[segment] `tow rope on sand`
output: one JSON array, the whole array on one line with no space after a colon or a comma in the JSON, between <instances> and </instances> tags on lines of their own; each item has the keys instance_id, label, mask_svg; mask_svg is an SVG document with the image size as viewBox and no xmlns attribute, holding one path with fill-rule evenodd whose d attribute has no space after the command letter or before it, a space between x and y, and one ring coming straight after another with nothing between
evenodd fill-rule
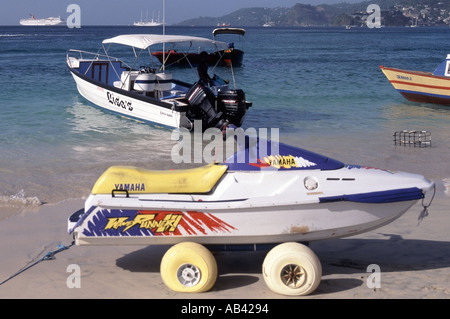
<instances>
[{"instance_id":1,"label":"tow rope on sand","mask_svg":"<svg viewBox=\"0 0 450 319\"><path fill-rule=\"evenodd\" d=\"M56 258L55 255L60 252L68 249L76 243L74 242L73 241L70 245L66 246L61 244L57 246L57 249L53 251L48 252L41 258L24 267L8 278L0 283L0 286L15 277L34 266L43 261L48 260L53 260Z\"/></svg>"}]
</instances>

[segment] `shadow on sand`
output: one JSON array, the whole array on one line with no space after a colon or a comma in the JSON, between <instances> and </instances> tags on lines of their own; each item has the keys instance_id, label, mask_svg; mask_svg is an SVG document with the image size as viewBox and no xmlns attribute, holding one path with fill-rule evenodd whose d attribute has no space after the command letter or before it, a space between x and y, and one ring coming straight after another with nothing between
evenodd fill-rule
<instances>
[{"instance_id":1,"label":"shadow on sand","mask_svg":"<svg viewBox=\"0 0 450 319\"><path fill-rule=\"evenodd\" d=\"M323 276L344 274L349 275L367 273L367 267L371 264L378 264L383 272L399 272L438 269L450 267L450 256L448 249L450 242L438 241L403 239L400 235L382 234L387 239L371 239L351 238L314 242L310 246L322 262ZM220 252L214 253L218 266L219 277L214 289L221 291L251 285L260 280L261 273L266 251L248 251L244 252ZM132 272L159 272L161 259L170 246L148 246L117 259L117 266ZM323 278L318 290L321 294L330 294L353 288L363 284L363 280L358 278L335 278L331 279Z\"/></svg>"}]
</instances>

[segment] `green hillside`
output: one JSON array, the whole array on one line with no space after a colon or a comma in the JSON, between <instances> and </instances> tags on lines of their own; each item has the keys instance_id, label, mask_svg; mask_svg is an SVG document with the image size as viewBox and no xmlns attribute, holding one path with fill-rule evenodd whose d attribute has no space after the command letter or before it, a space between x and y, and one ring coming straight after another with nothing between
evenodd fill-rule
<instances>
[{"instance_id":1,"label":"green hillside","mask_svg":"<svg viewBox=\"0 0 450 319\"><path fill-rule=\"evenodd\" d=\"M375 2L370 0L357 3L342 3L331 5L324 4L315 6L308 4L297 3L293 7L289 8L280 7L274 8L265 8L261 7L245 8L237 10L229 14L218 17L200 17L183 21L177 25L202 26L216 26L220 25L243 26L261 26L268 24L274 26L330 26L351 25L364 26L366 20L370 13L366 12L368 5ZM413 25L426 26L450 26L450 1L446 0L378 0L376 3L380 6L381 12L382 24L386 26L409 26Z\"/></svg>"}]
</instances>

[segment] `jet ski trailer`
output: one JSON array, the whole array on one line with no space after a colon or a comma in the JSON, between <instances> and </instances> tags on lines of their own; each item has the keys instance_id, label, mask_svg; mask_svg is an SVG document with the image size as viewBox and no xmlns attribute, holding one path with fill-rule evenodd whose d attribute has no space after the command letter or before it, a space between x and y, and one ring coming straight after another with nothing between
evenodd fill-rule
<instances>
[{"instance_id":1,"label":"jet ski trailer","mask_svg":"<svg viewBox=\"0 0 450 319\"><path fill-rule=\"evenodd\" d=\"M273 145L268 143L265 147L269 156L260 154L261 141L239 151L222 164L209 164L202 167L181 170L153 171L135 167L115 166L108 168L97 181L85 203L85 208L73 214L68 220L68 230L74 237L76 245L129 244L158 245L167 244L173 245L164 256L161 263L161 275L166 285L172 290L182 292L201 292L209 290L214 284L217 276L217 265L209 249L228 249L234 245L273 245L263 264L263 276L269 288L278 294L293 295L305 295L314 291L321 281L321 263L311 249L299 242L304 242L350 236L369 231L387 224L397 219L434 187L434 183L419 175L356 165L346 165L339 161L302 149L279 143L276 151L272 153Z\"/></svg>"}]
</instances>

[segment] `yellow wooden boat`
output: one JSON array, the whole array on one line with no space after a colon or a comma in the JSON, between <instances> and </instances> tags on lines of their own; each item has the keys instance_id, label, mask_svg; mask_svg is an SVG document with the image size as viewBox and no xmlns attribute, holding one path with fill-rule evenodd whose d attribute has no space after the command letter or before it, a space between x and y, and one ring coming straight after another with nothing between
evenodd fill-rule
<instances>
[{"instance_id":1,"label":"yellow wooden boat","mask_svg":"<svg viewBox=\"0 0 450 319\"><path fill-rule=\"evenodd\" d=\"M414 102L439 104L444 105L450 105L450 53L444 62L439 65L434 72L412 71L380 66L380 68L394 88L408 100Z\"/></svg>"}]
</instances>

